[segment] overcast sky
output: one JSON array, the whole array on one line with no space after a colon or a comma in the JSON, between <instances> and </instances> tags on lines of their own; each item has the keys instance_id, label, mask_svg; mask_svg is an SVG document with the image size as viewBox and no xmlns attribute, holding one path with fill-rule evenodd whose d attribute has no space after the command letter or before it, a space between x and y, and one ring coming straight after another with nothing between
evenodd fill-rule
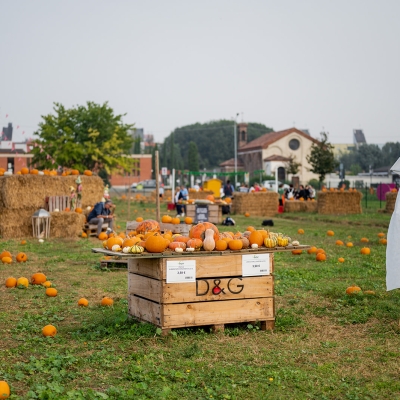
<instances>
[{"instance_id":1,"label":"overcast sky","mask_svg":"<svg viewBox=\"0 0 400 400\"><path fill-rule=\"evenodd\" d=\"M52 112L52 102L60 102L69 107L91 101L101 103L106 101L118 113L126 113L125 121L143 128L160 142L175 128L192 123L231 118L240 112L239 120L262 123L277 131L294 126L301 129L307 128L315 138L322 129L328 131L332 143L351 143L353 129L363 129L368 143L381 143L400 140L399 102L400 88L400 0L157 0L153 1L117 0L0 0L0 127L13 121L17 140L31 136L42 116Z\"/></svg>"}]
</instances>

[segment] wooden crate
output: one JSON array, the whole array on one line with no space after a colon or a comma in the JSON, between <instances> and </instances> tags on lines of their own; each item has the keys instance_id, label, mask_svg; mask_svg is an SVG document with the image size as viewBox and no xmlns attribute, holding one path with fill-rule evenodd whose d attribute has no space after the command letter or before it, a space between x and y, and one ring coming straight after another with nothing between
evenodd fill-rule
<instances>
[{"instance_id":1,"label":"wooden crate","mask_svg":"<svg viewBox=\"0 0 400 400\"><path fill-rule=\"evenodd\" d=\"M164 223L160 223L160 229L162 233L167 232L165 231L170 231L174 234L181 234L187 237L192 226L191 224L178 224ZM130 233L128 232L135 230L140 223L141 222L132 221L128 221L126 224L126 233Z\"/></svg>"},{"instance_id":2,"label":"wooden crate","mask_svg":"<svg viewBox=\"0 0 400 400\"><path fill-rule=\"evenodd\" d=\"M216 224L221 224L223 220L222 210L222 206L217 204L208 204L208 222ZM196 215L196 209L197 205L195 204L189 204L187 205L186 206L186 210L187 216L193 218L193 221L195 221Z\"/></svg>"},{"instance_id":3,"label":"wooden crate","mask_svg":"<svg viewBox=\"0 0 400 400\"><path fill-rule=\"evenodd\" d=\"M141 320L149 322L161 328L165 335L172 328L212 325L214 330L223 330L225 324L234 323L261 321L261 329L273 329L275 317L273 269L274 269L273 253L269 253L270 275L254 276L242 276L242 253L223 256L213 256L199 257L181 256L180 261L196 260L196 282L167 283L167 262L174 258L128 258L128 292L129 314ZM216 289L221 293L214 294Z\"/></svg>"},{"instance_id":4,"label":"wooden crate","mask_svg":"<svg viewBox=\"0 0 400 400\"><path fill-rule=\"evenodd\" d=\"M84 227L84 230L88 236L97 236L97 224L92 224L86 223ZM109 226L108 223L103 223L102 226L102 232L105 232Z\"/></svg>"},{"instance_id":5,"label":"wooden crate","mask_svg":"<svg viewBox=\"0 0 400 400\"><path fill-rule=\"evenodd\" d=\"M55 209L58 209L59 211L63 211L68 207L70 206L70 197L68 196L48 196L50 197L46 197L46 209L50 212L54 212Z\"/></svg>"}]
</instances>

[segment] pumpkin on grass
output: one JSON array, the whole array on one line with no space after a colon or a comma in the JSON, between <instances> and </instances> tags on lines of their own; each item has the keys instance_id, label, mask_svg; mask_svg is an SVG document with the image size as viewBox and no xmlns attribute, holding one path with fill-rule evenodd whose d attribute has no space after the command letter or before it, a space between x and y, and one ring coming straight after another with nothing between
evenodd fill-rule
<instances>
[{"instance_id":1,"label":"pumpkin on grass","mask_svg":"<svg viewBox=\"0 0 400 400\"><path fill-rule=\"evenodd\" d=\"M53 285L52 284L50 281L46 281L42 283L42 287L43 286L47 288L49 288Z\"/></svg>"},{"instance_id":2,"label":"pumpkin on grass","mask_svg":"<svg viewBox=\"0 0 400 400\"><path fill-rule=\"evenodd\" d=\"M302 254L302 250L300 249L294 249L296 250L292 250L292 254L295 255L300 255Z\"/></svg>"},{"instance_id":3,"label":"pumpkin on grass","mask_svg":"<svg viewBox=\"0 0 400 400\"><path fill-rule=\"evenodd\" d=\"M51 325L46 325L42 330L42 334L46 337L53 337L57 334L57 330L55 326Z\"/></svg>"},{"instance_id":4,"label":"pumpkin on grass","mask_svg":"<svg viewBox=\"0 0 400 400\"><path fill-rule=\"evenodd\" d=\"M298 231L298 234L304 234L305 233L304 229L298 229L297 233Z\"/></svg>"},{"instance_id":5,"label":"pumpkin on grass","mask_svg":"<svg viewBox=\"0 0 400 400\"><path fill-rule=\"evenodd\" d=\"M386 237L384 236L386 235L382 232L381 232L376 235L380 238Z\"/></svg>"},{"instance_id":6,"label":"pumpkin on grass","mask_svg":"<svg viewBox=\"0 0 400 400\"><path fill-rule=\"evenodd\" d=\"M339 246L343 246L344 245L343 241L339 240L336 240L335 244Z\"/></svg>"},{"instance_id":7,"label":"pumpkin on grass","mask_svg":"<svg viewBox=\"0 0 400 400\"><path fill-rule=\"evenodd\" d=\"M369 239L364 237L360 239L360 242L364 243L368 243L369 241Z\"/></svg>"},{"instance_id":8,"label":"pumpkin on grass","mask_svg":"<svg viewBox=\"0 0 400 400\"><path fill-rule=\"evenodd\" d=\"M334 236L334 231L330 230L328 230L327 233L328 236Z\"/></svg>"},{"instance_id":9,"label":"pumpkin on grass","mask_svg":"<svg viewBox=\"0 0 400 400\"><path fill-rule=\"evenodd\" d=\"M339 257L338 260L338 262L342 263L346 261L345 260L343 257Z\"/></svg>"},{"instance_id":10,"label":"pumpkin on grass","mask_svg":"<svg viewBox=\"0 0 400 400\"><path fill-rule=\"evenodd\" d=\"M245 212L244 216L246 217L250 217L250 213L249 212Z\"/></svg>"},{"instance_id":11,"label":"pumpkin on grass","mask_svg":"<svg viewBox=\"0 0 400 400\"><path fill-rule=\"evenodd\" d=\"M113 299L112 299L108 297L103 297L103 299L101 301L101 305L104 306L112 306L113 304Z\"/></svg>"},{"instance_id":12,"label":"pumpkin on grass","mask_svg":"<svg viewBox=\"0 0 400 400\"><path fill-rule=\"evenodd\" d=\"M45 274L41 273L36 273L32 275L31 279L31 283L34 284L40 285L47 281Z\"/></svg>"},{"instance_id":13,"label":"pumpkin on grass","mask_svg":"<svg viewBox=\"0 0 400 400\"><path fill-rule=\"evenodd\" d=\"M87 307L89 303L87 299L86 298L82 298L78 300L78 305L83 307Z\"/></svg>"},{"instance_id":14,"label":"pumpkin on grass","mask_svg":"<svg viewBox=\"0 0 400 400\"><path fill-rule=\"evenodd\" d=\"M309 254L315 254L317 252L317 248L315 246L313 246L311 247L307 250L308 255Z\"/></svg>"},{"instance_id":15,"label":"pumpkin on grass","mask_svg":"<svg viewBox=\"0 0 400 400\"><path fill-rule=\"evenodd\" d=\"M365 255L369 255L371 251L370 248L366 247L365 247L361 249L360 252L361 254Z\"/></svg>"},{"instance_id":16,"label":"pumpkin on grass","mask_svg":"<svg viewBox=\"0 0 400 400\"><path fill-rule=\"evenodd\" d=\"M0 381L0 399L5 399L9 398L10 394L11 393L10 388L7 382L5 381Z\"/></svg>"},{"instance_id":17,"label":"pumpkin on grass","mask_svg":"<svg viewBox=\"0 0 400 400\"><path fill-rule=\"evenodd\" d=\"M16 259L17 262L26 262L28 259L27 255L25 253L21 252L17 254Z\"/></svg>"},{"instance_id":18,"label":"pumpkin on grass","mask_svg":"<svg viewBox=\"0 0 400 400\"><path fill-rule=\"evenodd\" d=\"M13 277L10 277L6 279L5 286L8 288L13 288L17 286L17 279Z\"/></svg>"},{"instance_id":19,"label":"pumpkin on grass","mask_svg":"<svg viewBox=\"0 0 400 400\"><path fill-rule=\"evenodd\" d=\"M22 240L20 243L22 245L24 245L28 242L26 240Z\"/></svg>"},{"instance_id":20,"label":"pumpkin on grass","mask_svg":"<svg viewBox=\"0 0 400 400\"><path fill-rule=\"evenodd\" d=\"M49 297L56 297L58 293L57 289L50 287L46 289L45 294Z\"/></svg>"},{"instance_id":21,"label":"pumpkin on grass","mask_svg":"<svg viewBox=\"0 0 400 400\"><path fill-rule=\"evenodd\" d=\"M29 286L29 282L27 278L23 277L21 277L17 279L17 287L20 288L25 288L23 287L27 288Z\"/></svg>"},{"instance_id":22,"label":"pumpkin on grass","mask_svg":"<svg viewBox=\"0 0 400 400\"><path fill-rule=\"evenodd\" d=\"M12 259L13 258L6 256L2 258L1 259L2 263L5 264L10 264L12 263Z\"/></svg>"},{"instance_id":23,"label":"pumpkin on grass","mask_svg":"<svg viewBox=\"0 0 400 400\"><path fill-rule=\"evenodd\" d=\"M3 257L9 257L11 258L12 256L10 252L6 250L3 250L0 254L0 259L1 261Z\"/></svg>"},{"instance_id":24,"label":"pumpkin on grass","mask_svg":"<svg viewBox=\"0 0 400 400\"><path fill-rule=\"evenodd\" d=\"M317 253L316 257L316 261L326 261L326 254L321 252L319 253Z\"/></svg>"},{"instance_id":25,"label":"pumpkin on grass","mask_svg":"<svg viewBox=\"0 0 400 400\"><path fill-rule=\"evenodd\" d=\"M387 245L387 239L383 238L379 240L379 243L385 245Z\"/></svg>"},{"instance_id":26,"label":"pumpkin on grass","mask_svg":"<svg viewBox=\"0 0 400 400\"><path fill-rule=\"evenodd\" d=\"M348 248L353 247L353 243L351 242L347 242L346 245L346 247L350 247Z\"/></svg>"},{"instance_id":27,"label":"pumpkin on grass","mask_svg":"<svg viewBox=\"0 0 400 400\"><path fill-rule=\"evenodd\" d=\"M360 292L361 292L361 288L355 285L351 286L346 289L346 294L353 295L351 294L356 294Z\"/></svg>"}]
</instances>

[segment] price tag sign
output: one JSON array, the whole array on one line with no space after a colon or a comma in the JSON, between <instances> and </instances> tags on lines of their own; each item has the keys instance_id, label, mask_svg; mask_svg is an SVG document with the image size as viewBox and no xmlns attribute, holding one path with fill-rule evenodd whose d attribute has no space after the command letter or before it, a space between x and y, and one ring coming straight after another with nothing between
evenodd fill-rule
<instances>
[{"instance_id":1,"label":"price tag sign","mask_svg":"<svg viewBox=\"0 0 400 400\"><path fill-rule=\"evenodd\" d=\"M270 256L267 252L267 254L258 254L242 255L242 276L255 276L270 275Z\"/></svg>"},{"instance_id":2,"label":"price tag sign","mask_svg":"<svg viewBox=\"0 0 400 400\"><path fill-rule=\"evenodd\" d=\"M166 277L166 283L173 283L196 282L196 260L171 260L167 261L166 268L167 266Z\"/></svg>"}]
</instances>

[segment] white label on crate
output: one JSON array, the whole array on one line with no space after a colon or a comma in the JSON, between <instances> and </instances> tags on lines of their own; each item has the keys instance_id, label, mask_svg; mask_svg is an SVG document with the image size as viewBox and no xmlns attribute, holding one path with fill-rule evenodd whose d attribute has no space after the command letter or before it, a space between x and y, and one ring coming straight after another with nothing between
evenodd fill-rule
<instances>
[{"instance_id":1,"label":"white label on crate","mask_svg":"<svg viewBox=\"0 0 400 400\"><path fill-rule=\"evenodd\" d=\"M242 276L253 276L270 275L270 256L267 252L267 254L258 254L242 255Z\"/></svg>"},{"instance_id":2,"label":"white label on crate","mask_svg":"<svg viewBox=\"0 0 400 400\"><path fill-rule=\"evenodd\" d=\"M196 282L196 260L171 260L166 262L167 271L166 272L166 283L173 283Z\"/></svg>"}]
</instances>

